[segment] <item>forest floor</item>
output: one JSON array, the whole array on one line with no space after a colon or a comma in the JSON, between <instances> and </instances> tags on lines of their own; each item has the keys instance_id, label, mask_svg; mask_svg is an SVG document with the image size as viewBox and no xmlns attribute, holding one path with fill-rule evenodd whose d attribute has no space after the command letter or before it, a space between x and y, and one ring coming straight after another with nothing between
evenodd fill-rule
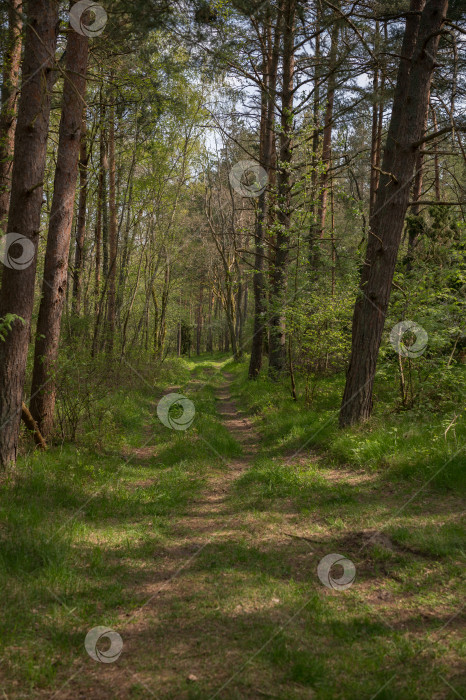
<instances>
[{"instance_id":1,"label":"forest floor","mask_svg":"<svg viewBox=\"0 0 466 700\"><path fill-rule=\"evenodd\" d=\"M27 463L16 483L2 485L12 496L10 506L1 500L6 522L22 532L7 545L8 525L1 526L0 585L6 591L0 678L4 697L103 700L117 698L156 698L160 700L300 698L356 700L466 697L466 677L461 673L464 630L462 583L464 544L460 520L464 502L457 493L386 476L374 470L336 463L315 446L300 451L263 437L264 416L247 412L237 372L229 374L221 361L199 361L182 383L123 399L119 407L128 439L100 455L65 447ZM177 390L193 400L197 413L192 427L185 431L169 430L157 421L156 406L160 396ZM116 631L124 641L121 656L112 663L98 663L85 652L84 639L89 629L103 624ZM325 587L316 572L320 559L335 552L355 563L356 579L345 591ZM27 516L14 506L30 504ZM105 641L98 646L105 655Z\"/></svg>"}]
</instances>

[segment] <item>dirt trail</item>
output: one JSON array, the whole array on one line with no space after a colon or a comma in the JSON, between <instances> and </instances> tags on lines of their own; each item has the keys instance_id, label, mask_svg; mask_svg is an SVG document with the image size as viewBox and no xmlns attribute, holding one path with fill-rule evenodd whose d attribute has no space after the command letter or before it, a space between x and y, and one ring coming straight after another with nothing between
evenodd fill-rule
<instances>
[{"instance_id":1,"label":"dirt trail","mask_svg":"<svg viewBox=\"0 0 466 700\"><path fill-rule=\"evenodd\" d=\"M242 447L242 455L225 463L226 468L218 469L209 475L206 489L192 501L185 513L172 524L168 545L158 547L146 568L135 577L135 590L142 603L134 612L122 611L121 624L118 628L124 641L124 653L116 664L88 666L82 669L80 681L74 680L60 693L60 697L68 699L85 696L87 700L98 700L133 697L132 688L139 683L142 688L142 696L178 700L191 697L191 692L173 688L178 684L175 679L196 684L196 672L205 677L210 672L214 678L225 665L225 657L217 657L216 643L225 632L199 628L198 624L192 627L189 618L177 619L177 608L189 609L189 599L193 600L193 615L200 599L208 610L216 591L210 575L197 568L198 560L209 545L229 544L244 535L244 526L241 516L230 512L227 502L233 484L250 465L256 451L259 437L253 429L250 419L239 411L231 396L230 385L233 375L225 374L226 383L217 389L218 411L224 424ZM230 654L226 646L229 640L226 635L223 644L223 653ZM240 660L234 657L232 663L237 664ZM169 387L172 392L180 387Z\"/></svg>"},{"instance_id":2,"label":"dirt trail","mask_svg":"<svg viewBox=\"0 0 466 700\"><path fill-rule=\"evenodd\" d=\"M235 402L231 397L230 384L233 375L225 374L226 383L217 389L216 396L219 402L217 409L223 423L242 447L243 453L241 457L234 459L230 459L226 462L227 470L210 476L207 488L200 497L193 500L185 515L178 520L174 532L181 537L187 530L192 538L193 533L201 533L211 530L211 538L221 534L224 528L231 523L231 517L225 507L227 495L233 483L248 468L257 449L258 435L254 430L250 419L239 411Z\"/></svg>"}]
</instances>

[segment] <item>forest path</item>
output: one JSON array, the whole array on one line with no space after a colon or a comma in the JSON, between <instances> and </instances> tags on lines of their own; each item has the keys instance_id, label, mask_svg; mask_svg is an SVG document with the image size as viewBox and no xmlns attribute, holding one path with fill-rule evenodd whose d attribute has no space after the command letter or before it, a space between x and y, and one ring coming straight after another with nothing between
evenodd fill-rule
<instances>
[{"instance_id":1,"label":"forest path","mask_svg":"<svg viewBox=\"0 0 466 700\"><path fill-rule=\"evenodd\" d=\"M156 553L156 565L150 578L137 592L148 600L132 617L131 623L124 631L125 646L142 667L138 679L147 692L155 692L155 697L179 699L217 697L215 688L228 681L232 670L241 667L243 650L234 648L232 631L237 621L226 625L210 614L219 608L218 588L228 587L227 579L236 577L241 570L235 570L237 554L248 545L244 542L248 527L247 515L231 507L230 499L235 483L250 467L257 453L260 438L248 416L240 411L231 394L231 383L235 376L224 371L223 382L215 389L218 417L241 448L241 456L226 459L222 457L224 467L209 474L206 488L191 501L184 514L175 521L171 529L172 543ZM197 390L206 383L199 380L191 380L183 387L170 387L163 393L180 392L194 398ZM227 560L228 575L216 574L222 556ZM242 604L235 603L234 618L243 611ZM241 697L257 697L257 689ZM223 692L219 697L230 697Z\"/></svg>"},{"instance_id":2,"label":"forest path","mask_svg":"<svg viewBox=\"0 0 466 700\"><path fill-rule=\"evenodd\" d=\"M232 673L240 668L244 660L244 648L240 638L244 635L242 615L248 615L262 607L257 600L260 591L255 591L252 601L242 601L239 591L236 599L237 579L244 579L246 569L254 567L253 577L260 576L260 558L255 564L256 553L250 548L257 545L247 511L232 507L231 498L235 483L250 467L256 455L260 438L249 417L241 412L231 394L231 381L235 376L225 372L221 384L215 387L218 417L240 447L241 456L222 459L223 467L215 468L208 474L206 487L191 500L184 512L171 523L169 541L154 551L152 561L134 578L134 591L142 604L133 611L124 611L118 626L114 626L121 634L124 644L122 657L114 664L95 664L87 668L79 681L73 679L68 688L60 697L67 698L84 696L92 700L133 697L151 697L175 700L217 697L216 690L229 680ZM193 379L184 386L168 386L163 393L181 393L195 398L197 390L209 382ZM139 458L147 459L154 448L147 447L134 451ZM255 689L241 696L255 698L263 692ZM218 599L229 592L226 608ZM226 690L218 697L231 697ZM221 609L224 616L215 614Z\"/></svg>"},{"instance_id":3,"label":"forest path","mask_svg":"<svg viewBox=\"0 0 466 700\"><path fill-rule=\"evenodd\" d=\"M385 530L387 519L413 491L408 485L393 484L374 472L336 464L309 449L287 459L281 434L266 442L254 428L254 419L238 410L233 376L207 364L183 386L166 387L163 393L180 392L196 403L196 419L191 430L177 432L158 425L153 397L149 402L156 442L133 450L133 457L144 466L144 477L128 483L136 503L148 505L139 513L112 512L112 528L101 546L115 579L87 592L86 603L91 611L92 626L108 623L122 637L123 651L115 663L96 663L82 651L82 621L76 634L80 649L56 693L39 696L60 700L113 700L117 698L153 698L160 700L258 700L271 697L283 700L370 700L374 697L416 699L422 695L383 690L387 684L412 683L411 669L402 672L396 645L403 639L402 652L410 645L419 685L425 685L426 657L417 650L431 649L431 635L447 626L453 668L457 668L461 629L458 599L459 575L448 550L423 547L420 539L415 548ZM451 496L440 504L435 492L399 521L406 531L422 532L432 516L440 523L462 511L462 504ZM334 552L353 561L357 569L356 584L344 592L326 587L317 574L317 562ZM95 610L88 595L97 597L114 585L118 602L109 616L109 607ZM177 501L172 491L179 481L188 485L187 499ZM428 572L430 578L429 597L416 598ZM368 670L361 676L355 663L355 653L364 658ZM450 700L447 685L436 697ZM80 591L70 598L70 608L79 602ZM445 651L438 647L439 665ZM164 487L168 495L164 511Z\"/></svg>"}]
</instances>

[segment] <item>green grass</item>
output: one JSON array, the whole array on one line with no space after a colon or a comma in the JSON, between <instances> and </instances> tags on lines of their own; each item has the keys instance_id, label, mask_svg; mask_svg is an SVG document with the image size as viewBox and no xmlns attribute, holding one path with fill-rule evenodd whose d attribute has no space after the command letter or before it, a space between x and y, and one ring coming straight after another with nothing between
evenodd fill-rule
<instances>
[{"instance_id":1,"label":"green grass","mask_svg":"<svg viewBox=\"0 0 466 700\"><path fill-rule=\"evenodd\" d=\"M4 607L0 625L0 682L9 698L53 696L75 671L80 671L69 688L70 696L146 698L208 700L223 686L218 696L226 700L262 697L327 700L453 698L466 694L466 680L460 675L462 580L466 550L457 464L452 459L439 476L429 481L432 465L453 455L454 445L439 432L452 407L445 406L432 423L418 412L393 413L388 385L379 385L375 420L357 429L339 431L334 420L342 385L341 375L323 380L311 408L290 399L287 384L245 380L246 365L230 363L225 355L170 361L157 377L147 367L140 382L128 371L115 389L102 396L97 412L105 421L84 423L75 446L65 442L44 454L24 452L16 475L0 485L0 582ZM254 459L226 492L226 521L199 520L198 525L177 526L193 499L209 493L209 478L228 476L229 462L242 457L242 449L218 418L214 388L221 383L223 370L235 373L234 391L260 434ZM82 645L87 630L101 623L120 631L125 644L122 658L110 669L89 660ZM164 387L176 387L195 403L196 419L187 432L166 429L157 418L156 407ZM352 559L357 571L355 584L344 593L325 588L316 576L317 562L332 551ZM134 621L132 617L165 580L157 576L166 556L172 557L177 579ZM367 533L379 532L385 536L370 542ZM463 439L463 425L457 424L456 440Z\"/></svg>"},{"instance_id":2,"label":"green grass","mask_svg":"<svg viewBox=\"0 0 466 700\"><path fill-rule=\"evenodd\" d=\"M412 479L422 482L430 480L438 487L466 494L466 412L464 408L464 396L459 389L456 395L449 392L437 404L437 411L425 407L422 400L411 410L397 410L397 377L385 369L379 373L376 383L374 416L368 423L341 431L338 426L338 415L344 384L343 373L319 380L313 403L307 407L304 398L304 382L297 376L298 401L292 400L287 379L278 383L268 379L265 373L256 381L250 382L247 378L244 364L231 364L228 369L236 374L235 391L245 408L256 416L256 423L271 454L279 456L305 453L313 448L324 450L327 458L334 463L383 473L390 478ZM463 386L466 366L455 367L459 387ZM446 429L456 415L454 430L445 434Z\"/></svg>"},{"instance_id":3,"label":"green grass","mask_svg":"<svg viewBox=\"0 0 466 700\"><path fill-rule=\"evenodd\" d=\"M111 412L111 420L94 431L90 422L78 438L79 447L66 443L42 453L29 453L19 460L17 472L0 485L0 582L4 610L0 623L2 668L27 689L46 687L74 655L82 653L82 631L94 626L101 619L111 626L122 609L132 610L140 605L140 596L131 593L131 581L134 571L146 566L156 546L166 541L172 516L179 515L204 485L206 474L213 469L224 469L224 463L217 455L227 458L238 453L239 448L226 430L216 422L215 401L211 386L202 386L192 394L196 409L195 423L188 432L168 430L157 418L156 406L161 394L161 386L151 387L128 374L128 384L102 398L102 413ZM164 377L181 385L190 379L193 363L181 362L171 364Z\"/></svg>"}]
</instances>

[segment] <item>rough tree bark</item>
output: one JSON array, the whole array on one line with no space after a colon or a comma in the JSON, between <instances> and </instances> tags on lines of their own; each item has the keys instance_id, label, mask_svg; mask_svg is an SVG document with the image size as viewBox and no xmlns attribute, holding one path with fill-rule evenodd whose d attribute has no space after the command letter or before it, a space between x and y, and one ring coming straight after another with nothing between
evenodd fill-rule
<instances>
[{"instance_id":1,"label":"rough tree bark","mask_svg":"<svg viewBox=\"0 0 466 700\"><path fill-rule=\"evenodd\" d=\"M371 217L374 210L379 178L379 156L380 152L378 148L379 103L381 96L379 89L379 75L380 71L378 62L374 67L372 90L373 90L372 119L371 150L371 168L370 181L369 212ZM374 48L374 53L377 54L380 35L379 22L376 21Z\"/></svg>"},{"instance_id":2,"label":"rough tree bark","mask_svg":"<svg viewBox=\"0 0 466 700\"><path fill-rule=\"evenodd\" d=\"M167 258L164 276L164 283L162 293L159 327L157 338L157 358L162 362L166 333L166 318L168 306L171 280L171 266L169 261Z\"/></svg>"},{"instance_id":3,"label":"rough tree bark","mask_svg":"<svg viewBox=\"0 0 466 700\"><path fill-rule=\"evenodd\" d=\"M94 290L95 306L94 315L97 320L99 313L99 308L101 277L100 279L101 267L101 252L102 230L102 219L103 193L104 183L102 169L103 171L103 164L102 160L103 156L103 137L101 132L99 151L100 158L98 182L97 195L96 221L95 224L95 267ZM99 113L102 113L102 105Z\"/></svg>"},{"instance_id":4,"label":"rough tree bark","mask_svg":"<svg viewBox=\"0 0 466 700\"><path fill-rule=\"evenodd\" d=\"M441 202L440 174L440 170L438 151L438 142L436 138L433 143L434 155L434 171L435 197L437 202ZM438 130L438 126L436 112L434 107L432 104L431 109L434 131L437 132Z\"/></svg>"},{"instance_id":5,"label":"rough tree bark","mask_svg":"<svg viewBox=\"0 0 466 700\"><path fill-rule=\"evenodd\" d=\"M390 296L391 287L408 204L417 152L416 144L421 140L439 39L449 0L411 0L411 10L417 11L422 10L422 14L410 14L407 19L388 135L385 149L381 176L360 285L360 289L353 316L352 348L340 416L340 425L345 426L369 418L372 411L372 394L377 358Z\"/></svg>"},{"instance_id":6,"label":"rough tree bark","mask_svg":"<svg viewBox=\"0 0 466 700\"><path fill-rule=\"evenodd\" d=\"M50 108L51 92L58 26L58 3L54 0L31 0L27 5L28 26L26 32L24 57L22 71L22 85L18 108L8 225L8 230L24 236L29 242L22 245L23 251L16 251L16 256L21 255L23 269L4 268L0 296L0 318L10 312L24 319L15 321L11 331L0 345L0 464L4 468L16 461L17 448L33 302L39 232Z\"/></svg>"},{"instance_id":7,"label":"rough tree bark","mask_svg":"<svg viewBox=\"0 0 466 700\"><path fill-rule=\"evenodd\" d=\"M260 162L269 177L267 184L271 185L270 171L272 164L272 152L274 145L273 133L274 125L274 114L279 53L279 45L281 28L282 6L281 2L277 15L273 46L271 29L267 29L267 49L263 57L264 64L263 85L261 100ZM260 193L255 230L255 253L253 283L254 305L254 317L253 334L248 375L249 379L254 379L258 376L262 366L265 314L264 271L264 255L265 251L264 242L267 219L267 189Z\"/></svg>"},{"instance_id":8,"label":"rough tree bark","mask_svg":"<svg viewBox=\"0 0 466 700\"><path fill-rule=\"evenodd\" d=\"M212 318L212 314L214 301L214 297L213 292L210 292L209 295L208 320L207 334L206 347L206 353L213 353L213 339Z\"/></svg>"},{"instance_id":9,"label":"rough tree bark","mask_svg":"<svg viewBox=\"0 0 466 700\"><path fill-rule=\"evenodd\" d=\"M277 232L275 244L275 252L271 276L271 287L270 302L271 306L270 323L269 373L273 377L287 370L285 318L286 292L286 270L288 258L289 232L291 221L291 167L292 153L293 103L294 52L296 0L286 0L283 18L283 67L281 113L280 150L277 183L278 208L277 215Z\"/></svg>"},{"instance_id":10,"label":"rough tree bark","mask_svg":"<svg viewBox=\"0 0 466 700\"><path fill-rule=\"evenodd\" d=\"M87 149L86 126L85 113L82 121L79 166L80 185L79 190L79 199L77 219L76 241L74 267L73 274L73 299L72 306L74 315L79 315L81 308L81 299L82 273L84 261L84 245L86 229L86 213L87 199L88 177L88 165L89 155Z\"/></svg>"},{"instance_id":11,"label":"rough tree bark","mask_svg":"<svg viewBox=\"0 0 466 700\"><path fill-rule=\"evenodd\" d=\"M45 258L41 300L37 325L30 409L43 435L47 437L52 432L56 392L55 375L59 344L61 321L67 284L68 263L80 148L88 53L88 38L69 28L68 36L57 159Z\"/></svg>"},{"instance_id":12,"label":"rough tree bark","mask_svg":"<svg viewBox=\"0 0 466 700\"><path fill-rule=\"evenodd\" d=\"M3 78L1 92L0 130L0 234L5 232L6 222L8 213L14 143L16 110L22 39L22 0L11 0L8 4L8 33L3 58Z\"/></svg>"},{"instance_id":13,"label":"rough tree bark","mask_svg":"<svg viewBox=\"0 0 466 700\"><path fill-rule=\"evenodd\" d=\"M414 177L413 194L413 204L411 208L411 214L414 216L419 216L420 210L420 206L419 201L421 200L423 184L424 166L424 153L423 149L419 149L416 157ZM410 226L408 233L407 271L411 271L414 259L418 230L417 226ZM428 111L427 109L424 122L423 137L427 131L428 125Z\"/></svg>"},{"instance_id":14,"label":"rough tree bark","mask_svg":"<svg viewBox=\"0 0 466 700\"><path fill-rule=\"evenodd\" d=\"M200 356L201 352L201 342L203 326L203 294L204 288L201 282L199 289L198 303L196 311L196 355Z\"/></svg>"},{"instance_id":15,"label":"rough tree bark","mask_svg":"<svg viewBox=\"0 0 466 700\"><path fill-rule=\"evenodd\" d=\"M318 249L316 241L317 235L317 211L318 199L317 195L318 173L318 157L320 126L320 86L321 80L321 38L322 8L319 2L316 6L315 35L313 90L313 128L311 162L311 221L308 234L308 242L309 250L308 254L309 268L312 272L316 269L318 261Z\"/></svg>"},{"instance_id":16,"label":"rough tree bark","mask_svg":"<svg viewBox=\"0 0 466 700\"><path fill-rule=\"evenodd\" d=\"M105 104L101 102L100 109L100 157L99 186L100 202L102 218L102 247L103 277L105 281L108 277L109 263L109 221L107 189L108 153L106 121L106 111Z\"/></svg>"},{"instance_id":17,"label":"rough tree bark","mask_svg":"<svg viewBox=\"0 0 466 700\"><path fill-rule=\"evenodd\" d=\"M323 134L322 153L322 170L319 185L318 212L318 235L321 240L324 236L327 211L329 180L329 169L331 165L331 150L333 126L333 113L335 94L338 41L339 31L339 25L337 19L337 14L335 11L334 16L334 22L331 33L331 41L329 57L329 72L327 86L326 107Z\"/></svg>"},{"instance_id":18,"label":"rough tree bark","mask_svg":"<svg viewBox=\"0 0 466 700\"><path fill-rule=\"evenodd\" d=\"M115 149L115 111L113 102L110 109L109 124L109 232L109 273L108 296L108 350L110 354L113 350L115 329L116 307L116 276L117 254L117 222L116 199L116 172Z\"/></svg>"}]
</instances>

